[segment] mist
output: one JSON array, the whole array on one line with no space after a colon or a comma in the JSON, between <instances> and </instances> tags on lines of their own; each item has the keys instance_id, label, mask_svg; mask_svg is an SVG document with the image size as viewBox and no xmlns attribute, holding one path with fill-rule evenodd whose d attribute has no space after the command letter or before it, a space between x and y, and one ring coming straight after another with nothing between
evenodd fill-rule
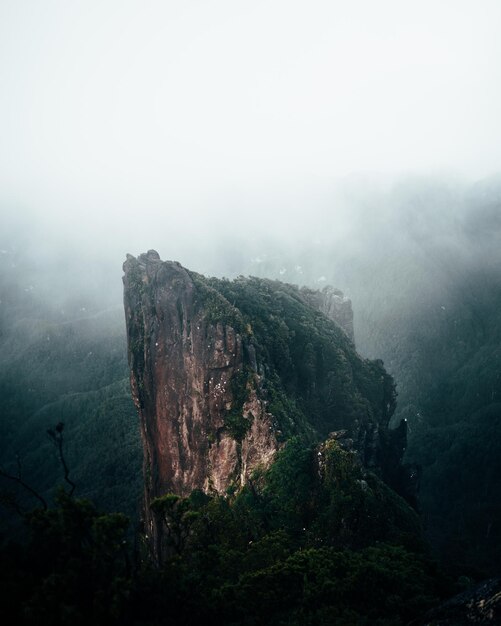
<instances>
[{"instance_id":1,"label":"mist","mask_svg":"<svg viewBox=\"0 0 501 626\"><path fill-rule=\"evenodd\" d=\"M219 261L220 242L240 238L251 243L268 235L292 241L314 239L321 235L344 240L355 231L351 196L366 196L373 195L367 212L384 211L383 189L408 176L461 180L467 184L497 173L501 159L499 3L485 0L481 4L470 2L419 3L319 2L307 7L301 2L210 3L138 2L3 2L0 11L0 205L3 233L13 219L37 231L40 245L113 260L152 247L203 272L226 271Z\"/></svg>"}]
</instances>

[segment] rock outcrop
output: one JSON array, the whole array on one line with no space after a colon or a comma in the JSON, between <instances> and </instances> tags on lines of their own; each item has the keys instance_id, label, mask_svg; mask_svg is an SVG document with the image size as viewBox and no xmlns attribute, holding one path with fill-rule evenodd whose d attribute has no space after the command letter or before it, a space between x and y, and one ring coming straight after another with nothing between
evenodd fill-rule
<instances>
[{"instance_id":1,"label":"rock outcrop","mask_svg":"<svg viewBox=\"0 0 501 626\"><path fill-rule=\"evenodd\" d=\"M345 332L350 339L354 341L354 333L353 310L351 300L344 295L340 290L328 285L321 290L314 290L303 286L300 291L301 294L309 305L324 313L327 317L339 325Z\"/></svg>"},{"instance_id":2,"label":"rock outcrop","mask_svg":"<svg viewBox=\"0 0 501 626\"><path fill-rule=\"evenodd\" d=\"M185 496L195 489L221 494L245 484L254 470L269 467L278 448L289 438L296 435L307 441L320 440L334 430L344 429L351 448L358 454L361 464L384 477L390 476L401 457L401 450L388 454L392 441L387 426L395 405L394 384L380 363L359 358L350 339L348 305L344 302L344 329L331 320L337 316L337 291L313 292L274 281L241 278L233 281L204 278L174 262L162 262L154 250L135 258L129 255L124 265L124 297L132 394L140 416L144 453L145 497L145 522L154 546L161 542L161 526L149 508L154 499L170 492Z\"/></svg>"}]
</instances>

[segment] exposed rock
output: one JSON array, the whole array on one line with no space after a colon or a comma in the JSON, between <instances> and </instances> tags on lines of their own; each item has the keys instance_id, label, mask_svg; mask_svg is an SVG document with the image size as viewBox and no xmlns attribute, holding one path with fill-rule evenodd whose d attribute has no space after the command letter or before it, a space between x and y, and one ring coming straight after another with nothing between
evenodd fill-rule
<instances>
[{"instance_id":1,"label":"exposed rock","mask_svg":"<svg viewBox=\"0 0 501 626\"><path fill-rule=\"evenodd\" d=\"M155 498L170 492L185 496L195 489L222 494L246 483L254 469L268 467L282 443L295 434L307 441L319 440L335 427L342 446L355 451L364 466L386 478L391 472L384 460L389 439L387 428L395 403L394 384L379 362L361 360L344 331L317 310L325 307L332 319L335 299L342 297L332 289L316 292L260 279L239 279L233 283L205 278L187 270L176 262L161 262L158 253L152 250L136 258L128 255L124 265L124 296L132 395L140 416L144 453L145 495L145 521L158 558L161 550L162 528L149 507Z\"/></svg>"},{"instance_id":2,"label":"exposed rock","mask_svg":"<svg viewBox=\"0 0 501 626\"><path fill-rule=\"evenodd\" d=\"M329 433L328 438L331 439L338 440L342 439L346 437L348 431L346 430L341 430L337 431L333 431Z\"/></svg>"}]
</instances>

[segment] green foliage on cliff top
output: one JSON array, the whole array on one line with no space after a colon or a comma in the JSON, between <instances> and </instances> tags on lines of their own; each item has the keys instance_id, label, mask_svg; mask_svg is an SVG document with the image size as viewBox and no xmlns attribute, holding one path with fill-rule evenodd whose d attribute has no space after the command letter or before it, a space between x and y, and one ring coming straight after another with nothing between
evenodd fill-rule
<instances>
[{"instance_id":1,"label":"green foliage on cliff top","mask_svg":"<svg viewBox=\"0 0 501 626\"><path fill-rule=\"evenodd\" d=\"M400 625L419 615L448 591L447 583L427 555L419 538L419 525L415 513L374 476L363 472L352 453L344 451L332 440L320 447L306 448L299 438L292 438L268 471L254 476L250 484L233 497L207 496L195 491L189 498L169 498L166 513L167 533L164 540L164 562L160 574L146 571L133 609L143 624L156 624L160 616L175 623L198 623L243 625L290 624ZM189 510L194 514L184 523L179 523Z\"/></svg>"},{"instance_id":2,"label":"green foliage on cliff top","mask_svg":"<svg viewBox=\"0 0 501 626\"><path fill-rule=\"evenodd\" d=\"M351 427L356 420L362 421L371 420L386 424L395 408L395 393L392 378L385 372L381 362L364 360L356 352L354 345L339 326L305 302L299 289L295 286L264 279L240 277L234 281L206 278L190 273L201 296L207 320L231 325L244 336L245 342L255 350L258 367L264 375L263 384L268 393L269 409L277 420L279 429L284 439L299 433L311 438L312 428L323 437L334 428Z\"/></svg>"},{"instance_id":3,"label":"green foliage on cliff top","mask_svg":"<svg viewBox=\"0 0 501 626\"><path fill-rule=\"evenodd\" d=\"M162 560L160 567L153 568L139 543L133 553L126 540L127 519L121 514L101 514L89 501L73 499L61 491L53 507L25 515L30 538L26 546L7 545L0 549L3 566L0 578L0 614L26 626L42 622L49 625L81 624L146 626L199 624L226 626L302 625L402 626L434 605L453 589L428 556L419 537L419 526L415 513L377 478L363 471L353 453L343 451L334 440L308 449L297 436L288 442L268 471L257 473L246 487L232 497L209 496L197 490L185 498L170 493L153 501L151 507L164 524Z\"/></svg>"},{"instance_id":4,"label":"green foliage on cliff top","mask_svg":"<svg viewBox=\"0 0 501 626\"><path fill-rule=\"evenodd\" d=\"M224 297L217 288L214 288L213 279L207 279L201 275L195 272L188 272L193 282L197 289L196 298L196 302L199 309L203 310L204 316L207 323L215 325L219 323L230 326L240 333L244 332L243 318L239 310L226 299Z\"/></svg>"}]
</instances>

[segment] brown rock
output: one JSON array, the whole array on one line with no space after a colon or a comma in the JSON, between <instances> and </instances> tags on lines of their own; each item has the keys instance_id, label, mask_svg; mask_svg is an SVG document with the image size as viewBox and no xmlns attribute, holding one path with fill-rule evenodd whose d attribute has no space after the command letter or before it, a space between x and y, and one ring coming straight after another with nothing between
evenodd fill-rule
<instances>
[{"instance_id":1,"label":"brown rock","mask_svg":"<svg viewBox=\"0 0 501 626\"><path fill-rule=\"evenodd\" d=\"M243 485L254 468L270 465L278 446L270 419L256 390L260 377L254 373L247 384L243 405L236 406L232 382L244 369L243 336L227 323L207 319L207 311L200 303L204 297L225 307L230 306L218 293L201 293L188 272L176 262L161 262L156 252L151 251L137 259L129 256L124 264L124 298L129 351L132 396L139 413L144 450L145 496L145 510L147 526L156 545L159 541L160 530L149 508L154 498L169 492L187 496L194 489L224 493L231 483ZM234 437L225 422L230 411L240 418L246 417L249 428L242 438Z\"/></svg>"},{"instance_id":2,"label":"brown rock","mask_svg":"<svg viewBox=\"0 0 501 626\"><path fill-rule=\"evenodd\" d=\"M284 439L298 434L307 443L333 433L343 446L357 454L361 464L385 478L398 470L401 454L388 454L392 441L386 431L394 406L394 385L381 363L362 360L348 336L352 330L351 303L331 287L319 292L272 281L240 278L233 282L206 279L183 268L178 262L162 262L155 250L135 257L128 255L124 265L124 298L132 395L140 417L144 454L145 497L144 517L155 555L161 560L162 524L151 510L152 500L171 492L185 497L195 489L221 494L245 484L255 469L267 469Z\"/></svg>"}]
</instances>

